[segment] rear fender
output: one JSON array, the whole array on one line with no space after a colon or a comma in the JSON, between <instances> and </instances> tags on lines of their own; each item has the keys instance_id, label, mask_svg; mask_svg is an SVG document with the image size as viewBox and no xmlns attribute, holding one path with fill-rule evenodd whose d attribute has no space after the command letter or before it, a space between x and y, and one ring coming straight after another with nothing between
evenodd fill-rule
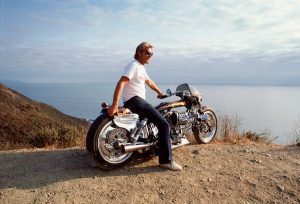
<instances>
[{"instance_id":1,"label":"rear fender","mask_svg":"<svg viewBox=\"0 0 300 204\"><path fill-rule=\"evenodd\" d=\"M119 115L115 115L113 119L114 123L119 127L124 128L130 132L133 129L137 126L137 121L138 123L139 118L138 114L133 114L134 113L130 114L125 114Z\"/></svg>"}]
</instances>

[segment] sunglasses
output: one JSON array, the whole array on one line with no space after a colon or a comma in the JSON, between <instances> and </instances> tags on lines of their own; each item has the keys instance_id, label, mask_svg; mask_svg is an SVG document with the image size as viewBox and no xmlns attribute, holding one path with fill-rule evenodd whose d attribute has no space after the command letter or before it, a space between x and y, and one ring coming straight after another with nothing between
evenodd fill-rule
<instances>
[{"instance_id":1,"label":"sunglasses","mask_svg":"<svg viewBox=\"0 0 300 204\"><path fill-rule=\"evenodd\" d=\"M148 57L152 57L153 56L153 52L149 52L146 50L145 50L141 52L145 52L145 53Z\"/></svg>"}]
</instances>

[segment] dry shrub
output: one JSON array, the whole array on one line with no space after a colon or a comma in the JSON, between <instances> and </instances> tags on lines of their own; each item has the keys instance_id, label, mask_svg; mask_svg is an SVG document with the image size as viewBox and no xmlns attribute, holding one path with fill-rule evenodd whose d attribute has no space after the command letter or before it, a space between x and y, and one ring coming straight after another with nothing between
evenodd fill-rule
<instances>
[{"instance_id":1,"label":"dry shrub","mask_svg":"<svg viewBox=\"0 0 300 204\"><path fill-rule=\"evenodd\" d=\"M4 123L0 125L0 150L4 150L26 148L36 148L52 147L63 148L77 146L83 146L84 144L87 128L86 126L75 125L66 123L59 123L52 121L47 120L40 118L32 118L22 122L20 121L18 126L8 125Z\"/></svg>"},{"instance_id":2,"label":"dry shrub","mask_svg":"<svg viewBox=\"0 0 300 204\"><path fill-rule=\"evenodd\" d=\"M262 132L258 133L250 131L248 131L242 134L243 139L244 138L247 138L248 140L253 141L259 143L268 143L271 133L268 129L267 129Z\"/></svg>"},{"instance_id":3,"label":"dry shrub","mask_svg":"<svg viewBox=\"0 0 300 204\"><path fill-rule=\"evenodd\" d=\"M65 147L78 146L78 145L82 146L82 138L85 138L86 132L85 130L77 128L77 127L70 125L66 125L59 129L59 134L58 143L61 147Z\"/></svg>"},{"instance_id":4,"label":"dry shrub","mask_svg":"<svg viewBox=\"0 0 300 204\"><path fill-rule=\"evenodd\" d=\"M30 134L25 138L29 138L28 139L27 143L31 144L33 147L44 148L42 147L57 146L55 147L63 148L81 145L83 140L81 139L85 137L85 131L82 129L80 129L75 126L67 124L64 125L63 125L44 127L38 128L28 133ZM24 144L27 141L23 141Z\"/></svg>"},{"instance_id":5,"label":"dry shrub","mask_svg":"<svg viewBox=\"0 0 300 204\"><path fill-rule=\"evenodd\" d=\"M290 134L291 141L290 141L292 145L295 145L300 146L300 116L298 116L297 120L293 123Z\"/></svg>"},{"instance_id":6,"label":"dry shrub","mask_svg":"<svg viewBox=\"0 0 300 204\"><path fill-rule=\"evenodd\" d=\"M224 115L224 116L219 119L221 119L219 123L219 133L222 139L223 137L224 141L226 141L233 140L231 139L236 138L240 136L239 131L239 129L241 125L241 119L236 115L233 117L227 116L229 115Z\"/></svg>"},{"instance_id":7,"label":"dry shrub","mask_svg":"<svg viewBox=\"0 0 300 204\"><path fill-rule=\"evenodd\" d=\"M48 146L54 144L58 137L58 133L56 128L50 127L40 127L42 128L38 128L35 130L30 131L28 137L27 137L29 141L27 142L30 144L34 147L36 147L40 148ZM25 142L26 140L22 142L26 143ZM27 138L23 138L25 139Z\"/></svg>"},{"instance_id":8,"label":"dry shrub","mask_svg":"<svg viewBox=\"0 0 300 204\"><path fill-rule=\"evenodd\" d=\"M240 129L242 119L237 115L231 116L225 115L220 117L219 118L218 131L217 136L215 140L215 142L220 143L228 143L232 144L247 143L267 143L268 139L270 136L270 131L266 130L260 133L258 133L250 131L242 132Z\"/></svg>"}]
</instances>

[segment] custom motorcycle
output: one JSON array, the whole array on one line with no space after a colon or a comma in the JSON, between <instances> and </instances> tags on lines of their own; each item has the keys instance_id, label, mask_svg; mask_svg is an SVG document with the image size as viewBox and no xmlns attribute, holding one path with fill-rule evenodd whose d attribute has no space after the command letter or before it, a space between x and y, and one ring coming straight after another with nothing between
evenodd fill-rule
<instances>
[{"instance_id":1,"label":"custom motorcycle","mask_svg":"<svg viewBox=\"0 0 300 204\"><path fill-rule=\"evenodd\" d=\"M106 103L102 103L102 109L99 116L92 122L86 137L86 148L91 158L96 161L99 167L104 170L112 170L123 166L132 160L137 153L157 155L158 149L158 128L146 118L139 118L139 115L132 113L129 109L119 108L119 112L113 117L108 116L107 112L108 106ZM169 123L171 132L171 137L172 149L185 145L189 143L187 136L192 135L199 144L205 144L211 142L215 137L217 130L217 118L215 113L211 108L207 107L202 104L202 98L198 90L186 83L178 86L173 93L169 88L165 97L170 97L174 95L178 96L180 100L169 102L163 102L155 107Z\"/></svg>"}]
</instances>

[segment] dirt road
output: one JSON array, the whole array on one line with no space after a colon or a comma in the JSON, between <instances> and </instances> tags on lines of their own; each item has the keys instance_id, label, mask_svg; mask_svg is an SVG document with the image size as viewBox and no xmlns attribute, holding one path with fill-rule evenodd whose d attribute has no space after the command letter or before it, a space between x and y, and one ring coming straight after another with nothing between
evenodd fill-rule
<instances>
[{"instance_id":1,"label":"dirt road","mask_svg":"<svg viewBox=\"0 0 300 204\"><path fill-rule=\"evenodd\" d=\"M89 165L87 153L84 149L48 150L44 149L32 150L6 151L0 152L0 203L181 203L300 203L300 147L294 147L251 145L234 145L213 144L209 145L189 145L173 151L176 161L184 166L183 171L177 172L167 171L157 167L157 158L136 159L127 167L111 172L104 172Z\"/></svg>"}]
</instances>

